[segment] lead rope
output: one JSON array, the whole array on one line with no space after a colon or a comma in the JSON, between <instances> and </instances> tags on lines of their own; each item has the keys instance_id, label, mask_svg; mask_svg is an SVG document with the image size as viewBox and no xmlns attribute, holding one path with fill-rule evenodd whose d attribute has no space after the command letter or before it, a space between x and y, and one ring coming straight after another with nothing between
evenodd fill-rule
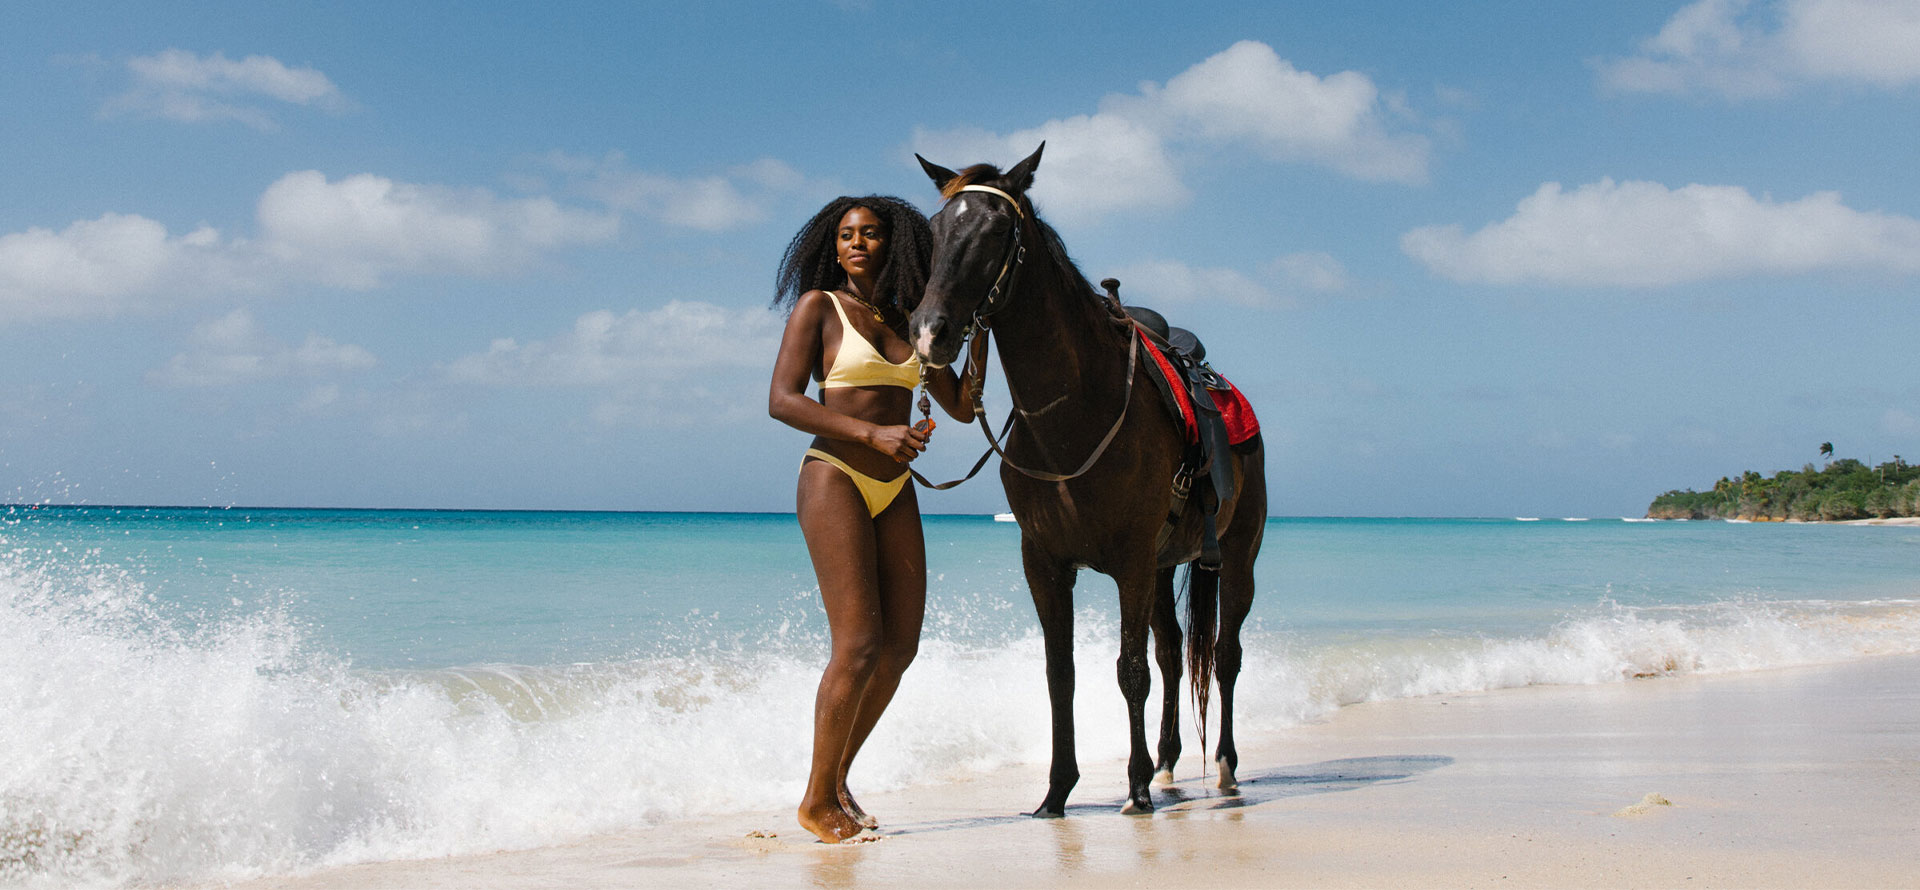
<instances>
[{"instance_id":1,"label":"lead rope","mask_svg":"<svg viewBox=\"0 0 1920 890\"><path fill-rule=\"evenodd\" d=\"M974 478L997 449L991 448L981 454L969 471L963 477L942 483L932 483L917 471L909 468L914 479L919 485L934 490L948 490ZM968 349L968 361L962 372L962 377L979 372L979 382L973 394L973 413L980 421L982 428L986 429L985 413L982 401L984 386L984 358L981 366L975 368L972 357L973 350ZM927 388L927 369L923 363L921 371L921 393L917 404L924 418L915 427L922 425L930 432L934 425L930 415L931 406ZM1011 413L1000 434L1003 438L1012 425L1013 419ZM987 327L981 324L976 335L983 337L987 336Z\"/></svg>"}]
</instances>

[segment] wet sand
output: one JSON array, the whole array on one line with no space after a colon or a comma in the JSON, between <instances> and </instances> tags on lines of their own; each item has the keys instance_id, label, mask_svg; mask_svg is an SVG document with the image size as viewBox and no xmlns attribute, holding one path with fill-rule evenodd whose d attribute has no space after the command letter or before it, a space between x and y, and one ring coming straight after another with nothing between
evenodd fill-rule
<instances>
[{"instance_id":1,"label":"wet sand","mask_svg":"<svg viewBox=\"0 0 1920 890\"><path fill-rule=\"evenodd\" d=\"M1242 740L1241 794L1223 797L1201 778L1191 751L1175 786L1155 789L1159 811L1150 817L1121 816L1124 764L1088 763L1064 821L1022 817L1044 794L1044 764L969 782L863 797L862 803L888 824L877 842L834 847L813 842L784 811L719 817L530 851L351 867L236 885L251 888L911 887L1920 887L1920 656L1895 656L1846 664L1714 677L1665 678L1594 687L1543 687L1385 702L1345 708L1329 721ZM1104 684L1085 683L1081 695L1116 694Z\"/></svg>"}]
</instances>

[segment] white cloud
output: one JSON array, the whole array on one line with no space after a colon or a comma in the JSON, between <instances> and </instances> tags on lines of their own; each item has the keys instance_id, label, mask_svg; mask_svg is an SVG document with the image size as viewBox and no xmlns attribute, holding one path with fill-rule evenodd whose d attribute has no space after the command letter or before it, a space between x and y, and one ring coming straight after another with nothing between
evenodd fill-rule
<instances>
[{"instance_id":1,"label":"white cloud","mask_svg":"<svg viewBox=\"0 0 1920 890\"><path fill-rule=\"evenodd\" d=\"M674 226L712 232L738 228L768 219L772 203L785 196L817 189L816 185L783 161L766 158L710 176L676 177L634 169L617 150L597 159L575 157L556 152L548 156L547 163L570 178L570 190L621 212L632 213Z\"/></svg>"},{"instance_id":2,"label":"white cloud","mask_svg":"<svg viewBox=\"0 0 1920 890\"><path fill-rule=\"evenodd\" d=\"M1417 182L1425 180L1429 145L1426 136L1393 126L1398 114L1367 75L1349 71L1322 77L1296 69L1262 42L1242 41L1171 78L1164 86L1144 82L1137 94L1112 94L1102 100L1096 113L1052 120L1035 127L1004 135L973 129L942 131L915 129L913 150L951 168L988 159L1005 166L1029 153L1044 138L1049 147L1033 193L1051 214L1070 219L1092 219L1112 211L1176 205L1188 198L1171 148L1183 144L1206 148L1245 147L1273 161L1319 164L1363 180Z\"/></svg>"},{"instance_id":3,"label":"white cloud","mask_svg":"<svg viewBox=\"0 0 1920 890\"><path fill-rule=\"evenodd\" d=\"M251 287L251 278L238 248L210 227L202 226L182 236L171 236L163 224L137 215L107 213L96 219L76 221L58 232L40 227L0 236L0 321L113 315L126 310L181 299L181 291L234 291Z\"/></svg>"},{"instance_id":4,"label":"white cloud","mask_svg":"<svg viewBox=\"0 0 1920 890\"><path fill-rule=\"evenodd\" d=\"M1337 259L1323 252L1299 252L1280 257L1268 264L1268 271L1293 288L1320 293L1333 293L1347 290L1351 283L1346 269Z\"/></svg>"},{"instance_id":5,"label":"white cloud","mask_svg":"<svg viewBox=\"0 0 1920 890\"><path fill-rule=\"evenodd\" d=\"M1858 270L1920 273L1920 222L1908 217L1849 209L1835 192L1818 192L1796 201L1778 202L1733 186L1688 185L1674 190L1654 182L1601 180L1566 193L1558 183L1548 183L1520 202L1512 216L1467 235L1459 224L1412 229L1401 238L1402 250L1440 276L1462 282L1646 287L1758 274L1791 274L1822 270Z\"/></svg>"},{"instance_id":6,"label":"white cloud","mask_svg":"<svg viewBox=\"0 0 1920 890\"><path fill-rule=\"evenodd\" d=\"M233 385L278 379L324 377L364 370L378 364L374 356L361 346L340 343L313 333L298 345L288 345L269 336L244 307L198 325L191 336L192 349L176 355L148 375L150 382L171 387L204 387ZM339 399L338 385L323 384L307 396L305 403L318 408Z\"/></svg>"},{"instance_id":7,"label":"white cloud","mask_svg":"<svg viewBox=\"0 0 1920 890\"><path fill-rule=\"evenodd\" d=\"M611 239L619 223L614 215L564 207L547 198L500 199L485 190L409 184L363 173L332 182L316 171L289 173L268 188L258 202L258 236L230 238L205 224L176 237L161 223L139 215L110 213L56 230L38 227L0 236L0 321L109 316L176 305L215 295L266 290L293 283L316 282L355 288L370 288L397 274L495 275L509 272L554 249Z\"/></svg>"},{"instance_id":8,"label":"white cloud","mask_svg":"<svg viewBox=\"0 0 1920 890\"><path fill-rule=\"evenodd\" d=\"M1811 76L1858 80L1889 88L1920 82L1920 0L1800 0L1785 5L1786 22L1781 35L1790 55Z\"/></svg>"},{"instance_id":9,"label":"white cloud","mask_svg":"<svg viewBox=\"0 0 1920 890\"><path fill-rule=\"evenodd\" d=\"M1602 85L1620 91L1684 94L1703 91L1736 99L1780 95L1802 81L1830 80L1896 88L1920 81L1920 0L1785 0L1756 4L1746 0L1698 0L1675 13L1656 35L1643 41L1638 56L1596 61Z\"/></svg>"},{"instance_id":10,"label":"white cloud","mask_svg":"<svg viewBox=\"0 0 1920 890\"><path fill-rule=\"evenodd\" d=\"M1163 89L1143 84L1141 99L1110 99L1108 104L1123 115L1135 110L1145 118L1158 118L1161 133L1201 141L1249 143L1275 160L1318 163L1363 180L1417 182L1425 179L1428 139L1417 134L1389 132L1387 108L1371 78L1353 70L1321 77L1296 69L1265 44L1243 40L1169 80Z\"/></svg>"},{"instance_id":11,"label":"white cloud","mask_svg":"<svg viewBox=\"0 0 1920 890\"><path fill-rule=\"evenodd\" d=\"M1197 268L1175 261L1162 260L1139 263L1120 269L1114 277L1122 281L1127 302L1153 306L1161 303L1196 302L1224 302L1248 306L1268 305L1274 301L1272 293L1265 287L1237 271L1224 268Z\"/></svg>"},{"instance_id":12,"label":"white cloud","mask_svg":"<svg viewBox=\"0 0 1920 890\"><path fill-rule=\"evenodd\" d=\"M267 103L313 106L332 111L344 110L348 104L342 92L321 72L311 67L290 68L273 57L254 55L235 61L218 52L205 57L176 48L155 55L131 58L126 64L133 81L128 91L108 102L102 110L106 114L130 113L185 122L233 120L261 129L271 129L275 124Z\"/></svg>"},{"instance_id":13,"label":"white cloud","mask_svg":"<svg viewBox=\"0 0 1920 890\"><path fill-rule=\"evenodd\" d=\"M779 340L783 322L770 312L758 309L735 311L704 302L676 300L651 311L630 310L622 315L605 309L580 315L571 330L551 338L522 344L511 338L495 339L486 351L461 357L446 367L447 378L455 382L513 386L614 386L643 378L686 378L728 368L760 368L769 366Z\"/></svg>"},{"instance_id":14,"label":"white cloud","mask_svg":"<svg viewBox=\"0 0 1920 890\"><path fill-rule=\"evenodd\" d=\"M593 420L606 426L630 422L659 422L680 425L723 416L742 417L762 411L753 394L763 392L784 323L778 316L761 309L733 310L703 302L674 301L651 311L630 310L622 315L604 309L579 316L572 329L548 339L521 343L511 338L495 339L486 351L460 357L442 369L448 381L500 387L573 387L599 390L604 397L593 410Z\"/></svg>"},{"instance_id":15,"label":"white cloud","mask_svg":"<svg viewBox=\"0 0 1920 890\"><path fill-rule=\"evenodd\" d=\"M1293 305L1297 296L1309 293L1324 294L1349 290L1350 284L1345 268L1334 257L1322 252L1300 252L1279 257L1261 265L1258 276L1250 276L1234 269L1195 267L1173 260L1147 260L1119 269L1115 277L1122 281L1128 302L1154 306L1161 303L1216 302L1252 307Z\"/></svg>"},{"instance_id":16,"label":"white cloud","mask_svg":"<svg viewBox=\"0 0 1920 890\"><path fill-rule=\"evenodd\" d=\"M1113 211L1174 206L1185 202L1189 196L1163 141L1157 132L1116 115L1079 115L1001 136L976 128L939 132L916 129L913 138L915 150L932 161L941 158L968 158L965 162L955 161L954 168L986 159L996 159L1004 167L1031 153L1044 140L1048 147L1032 194L1052 217L1070 221L1094 219Z\"/></svg>"},{"instance_id":17,"label":"white cloud","mask_svg":"<svg viewBox=\"0 0 1920 890\"><path fill-rule=\"evenodd\" d=\"M539 253L565 245L610 240L619 224L614 216L566 208L547 198L502 199L483 189L462 189L402 183L369 174L353 175L331 183L317 170L287 173L265 191L258 203L258 217L266 253L313 280L354 288L369 288L395 273L498 274L523 265Z\"/></svg>"}]
</instances>

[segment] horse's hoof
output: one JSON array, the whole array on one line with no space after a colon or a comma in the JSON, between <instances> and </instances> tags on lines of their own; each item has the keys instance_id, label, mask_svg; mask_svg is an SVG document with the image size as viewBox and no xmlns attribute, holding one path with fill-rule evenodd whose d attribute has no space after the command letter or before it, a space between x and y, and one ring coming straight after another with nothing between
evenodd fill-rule
<instances>
[{"instance_id":1,"label":"horse's hoof","mask_svg":"<svg viewBox=\"0 0 1920 890\"><path fill-rule=\"evenodd\" d=\"M1238 786L1233 767L1229 765L1225 759L1219 759L1216 763L1219 775L1218 789L1224 792L1238 792Z\"/></svg>"},{"instance_id":2,"label":"horse's hoof","mask_svg":"<svg viewBox=\"0 0 1920 890\"><path fill-rule=\"evenodd\" d=\"M1058 819L1064 817L1064 802L1056 803L1049 800L1044 802L1033 811L1025 814L1033 818L1042 819Z\"/></svg>"},{"instance_id":3,"label":"horse's hoof","mask_svg":"<svg viewBox=\"0 0 1920 890\"><path fill-rule=\"evenodd\" d=\"M1149 803L1144 803L1134 800L1129 800L1121 809L1122 815L1151 815L1154 811L1154 807Z\"/></svg>"},{"instance_id":4,"label":"horse's hoof","mask_svg":"<svg viewBox=\"0 0 1920 890\"><path fill-rule=\"evenodd\" d=\"M1159 785L1166 786L1174 784L1175 781L1173 771L1170 769L1163 769L1155 773L1153 781Z\"/></svg>"}]
</instances>

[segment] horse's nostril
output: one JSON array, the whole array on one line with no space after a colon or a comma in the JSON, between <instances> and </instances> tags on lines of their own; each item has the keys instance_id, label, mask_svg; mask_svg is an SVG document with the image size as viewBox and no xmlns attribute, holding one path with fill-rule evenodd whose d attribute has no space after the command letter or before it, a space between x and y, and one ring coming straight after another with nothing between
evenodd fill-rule
<instances>
[{"instance_id":1,"label":"horse's nostril","mask_svg":"<svg viewBox=\"0 0 1920 890\"><path fill-rule=\"evenodd\" d=\"M948 327L948 321L941 315L921 322L913 333L916 335L913 343L916 353L924 359L930 358L934 344L940 341L945 334Z\"/></svg>"}]
</instances>

